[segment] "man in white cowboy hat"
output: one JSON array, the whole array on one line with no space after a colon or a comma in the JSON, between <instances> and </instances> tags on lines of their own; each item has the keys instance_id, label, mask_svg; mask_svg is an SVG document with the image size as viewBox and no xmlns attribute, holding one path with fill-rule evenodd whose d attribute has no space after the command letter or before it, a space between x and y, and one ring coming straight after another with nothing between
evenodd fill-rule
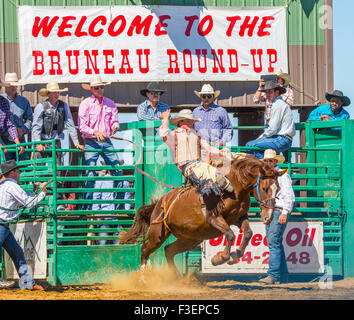
<instances>
[{"instance_id":1,"label":"man in white cowboy hat","mask_svg":"<svg viewBox=\"0 0 354 320\"><path fill-rule=\"evenodd\" d=\"M270 223L266 227L266 236L269 249L269 263L268 276L260 280L260 282L268 284L275 284L288 281L288 272L284 249L282 242L283 238L283 234L287 224L288 216L292 211L295 201L295 196L292 187L292 181L289 175L283 170L282 175L278 176L278 181L280 189L275 198L275 208L273 212L273 218ZM264 153L263 161L270 167L278 171L281 171L277 165L277 163L283 163L285 159L283 156L276 154L275 150L267 149Z\"/></svg>"},{"instance_id":2,"label":"man in white cowboy hat","mask_svg":"<svg viewBox=\"0 0 354 320\"><path fill-rule=\"evenodd\" d=\"M351 102L349 97L345 96L341 90L335 90L331 93L325 93L325 97L329 104L322 105L313 110L310 114L308 120L311 121L324 121L337 120L350 119L350 115L343 107L349 106Z\"/></svg>"},{"instance_id":3,"label":"man in white cowboy hat","mask_svg":"<svg viewBox=\"0 0 354 320\"><path fill-rule=\"evenodd\" d=\"M262 135L258 139L247 142L245 146L252 147L257 147L265 149L271 149L276 150L277 153L284 152L290 148L292 143L293 138L295 135L295 131L294 118L291 110L289 106L280 96L287 91L284 87L280 86L275 80L266 82L262 91L266 93L266 98L272 103L271 110L271 116L269 124L266 127ZM248 152L255 155L259 159L263 158L263 150L249 150Z\"/></svg>"},{"instance_id":4,"label":"man in white cowboy hat","mask_svg":"<svg viewBox=\"0 0 354 320\"><path fill-rule=\"evenodd\" d=\"M138 106L137 111L137 116L139 120L160 120L163 112L170 109L168 105L160 101L161 96L166 90L160 87L159 83L155 82L150 82L145 89L140 90L141 95L148 98Z\"/></svg>"},{"instance_id":5,"label":"man in white cowboy hat","mask_svg":"<svg viewBox=\"0 0 354 320\"><path fill-rule=\"evenodd\" d=\"M117 153L104 151L114 148L110 138L118 131L119 127L117 107L113 101L103 95L105 86L110 85L110 82L103 82L100 76L93 76L90 80L90 84L82 84L83 89L91 91L91 96L83 100L79 106L78 121L79 129L84 140L85 150L88 151L91 149L101 149L103 152L85 152L85 165L97 165L97 161L100 155L101 155L107 165L118 165L120 162ZM88 181L85 186L85 188L93 188L94 184L94 181ZM88 176L96 175L96 171L90 169L87 173ZM88 193L84 196L88 199L92 199L92 193ZM115 170L111 170L112 175L119 175L119 171ZM115 181L115 187L118 187L118 181Z\"/></svg>"},{"instance_id":6,"label":"man in white cowboy hat","mask_svg":"<svg viewBox=\"0 0 354 320\"><path fill-rule=\"evenodd\" d=\"M18 79L17 73L6 73L4 83L5 81L5 93L1 95L8 100L10 105L10 110L13 115L13 121L17 129L19 139L21 143L26 143L25 135L31 132L32 123L33 119L33 115L31 107L28 99L18 94L17 91L19 86L24 86L27 82L23 79ZM7 145L13 145L14 142L9 133L10 132L5 132L5 134L1 136L3 143ZM6 160L16 159L16 153L7 151L6 156ZM19 160L21 161L27 158L25 153L19 155Z\"/></svg>"},{"instance_id":7,"label":"man in white cowboy hat","mask_svg":"<svg viewBox=\"0 0 354 320\"><path fill-rule=\"evenodd\" d=\"M278 84L283 87L287 89L285 93L281 95L281 97L290 107L294 105L294 94L292 89L289 84L290 84L291 78L289 74L283 72L282 69L277 69L276 68L275 73L277 77ZM257 104L265 102L265 123L268 124L270 120L271 114L271 107L272 103L267 99L265 94L262 90L264 86L265 82L262 78L259 83L259 87L253 98L255 104L256 103Z\"/></svg>"},{"instance_id":8,"label":"man in white cowboy hat","mask_svg":"<svg viewBox=\"0 0 354 320\"><path fill-rule=\"evenodd\" d=\"M67 92L69 88L60 89L59 84L55 82L51 82L46 85L46 87L39 90L39 95L48 98L35 106L34 111L32 129L32 141L52 140L53 139L57 140L57 147L61 148L61 142L64 138L64 127L68 129L70 136L76 148L77 148L84 152L84 147L79 143L78 136L70 109L67 103L59 99L62 92ZM38 144L36 148L38 152L37 157L40 158L47 157L45 151L47 146L44 144ZM57 159L58 164L62 163L61 155L58 152Z\"/></svg>"},{"instance_id":9,"label":"man in white cowboy hat","mask_svg":"<svg viewBox=\"0 0 354 320\"><path fill-rule=\"evenodd\" d=\"M170 123L173 126L177 126L177 129L169 130L168 121L170 114L169 109L162 114L162 123L159 129L159 135L168 146L170 150L171 157L185 178L194 185L202 196L208 196L212 192L216 195L220 195L224 192L233 192L233 188L229 180L220 172L214 167L205 162L201 161L201 149L207 152L221 157L229 152L227 148L220 150L211 146L193 129L193 125L201 120L194 118L191 110L183 109L176 115L171 118Z\"/></svg>"},{"instance_id":10,"label":"man in white cowboy hat","mask_svg":"<svg viewBox=\"0 0 354 320\"><path fill-rule=\"evenodd\" d=\"M13 118L13 114L11 113L10 104L8 100L1 95L0 96L0 135L5 136L7 132L8 134L16 145L21 143L19 139L17 129L14 123ZM22 146L18 147L19 155L22 155L24 152L24 147ZM0 136L0 147L6 144L3 141ZM2 82L0 78L0 89L2 85L6 85L6 83ZM3 152L7 152L6 148Z\"/></svg>"},{"instance_id":11,"label":"man in white cowboy hat","mask_svg":"<svg viewBox=\"0 0 354 320\"><path fill-rule=\"evenodd\" d=\"M220 94L220 90L214 91L213 87L209 84L203 84L201 91L193 91L201 100L201 105L193 110L193 117L202 121L195 123L194 127L196 131L200 133L203 138L213 146L223 146L230 142L233 136L233 132L232 125L227 112L225 109L215 104L214 101Z\"/></svg>"}]
</instances>

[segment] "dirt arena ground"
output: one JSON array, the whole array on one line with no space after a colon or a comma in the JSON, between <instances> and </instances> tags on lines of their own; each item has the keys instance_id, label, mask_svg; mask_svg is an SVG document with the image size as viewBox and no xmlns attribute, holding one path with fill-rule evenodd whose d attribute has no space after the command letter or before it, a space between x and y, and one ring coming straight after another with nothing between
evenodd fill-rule
<instances>
[{"instance_id":1,"label":"dirt arena ground","mask_svg":"<svg viewBox=\"0 0 354 320\"><path fill-rule=\"evenodd\" d=\"M354 300L354 278L347 278L342 280L330 282L317 281L311 282L296 282L269 286L256 281L244 282L231 280L223 281L213 281L197 278L193 275L188 275L180 280L174 279L171 272L166 269L159 269L151 271L146 271L143 276L139 272L117 276L111 284L83 286L63 286L59 287L45 286L45 291L37 292L13 288L0 290L0 300Z\"/></svg>"}]
</instances>

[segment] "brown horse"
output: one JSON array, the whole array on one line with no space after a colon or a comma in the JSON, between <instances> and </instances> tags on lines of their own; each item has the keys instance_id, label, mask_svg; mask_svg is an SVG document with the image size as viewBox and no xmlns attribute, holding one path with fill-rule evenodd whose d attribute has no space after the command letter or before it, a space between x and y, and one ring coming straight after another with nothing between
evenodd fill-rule
<instances>
[{"instance_id":1,"label":"brown horse","mask_svg":"<svg viewBox=\"0 0 354 320\"><path fill-rule=\"evenodd\" d=\"M192 249L204 240L212 239L224 234L227 240L227 244L222 254L214 256L211 261L215 265L219 265L225 262L232 264L237 262L243 255L246 247L252 235L248 219L248 211L250 207L250 194L253 190L261 209L261 220L267 224L271 222L275 201L275 197L279 189L277 177L282 174L268 167L261 161L252 156L248 156L245 158L232 160L227 177L233 185L234 193L222 197L223 204L219 215L208 215L206 210L203 210L199 195L194 187L186 188L176 188L153 203L139 208L132 227L120 237L120 244L143 243L141 254L141 269L144 269L150 254L159 248L172 233L178 240L165 246L165 255L169 266L173 268L178 273L174 263L175 255ZM229 225L235 225L243 231L244 235L242 243L235 253L230 254L231 245L235 236Z\"/></svg>"}]
</instances>

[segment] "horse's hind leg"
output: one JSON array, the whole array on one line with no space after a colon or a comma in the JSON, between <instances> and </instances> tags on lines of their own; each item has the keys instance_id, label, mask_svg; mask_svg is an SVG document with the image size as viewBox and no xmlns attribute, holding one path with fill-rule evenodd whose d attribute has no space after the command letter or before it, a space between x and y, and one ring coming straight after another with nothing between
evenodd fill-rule
<instances>
[{"instance_id":1,"label":"horse's hind leg","mask_svg":"<svg viewBox=\"0 0 354 320\"><path fill-rule=\"evenodd\" d=\"M214 266L219 265L230 259L230 253L232 242L233 241L235 236L229 225L226 222L222 216L214 217L216 216L210 216L207 220L208 223L215 228L220 231L225 235L227 241L227 245L226 245L224 250L221 254L217 255L214 256L211 260L211 262Z\"/></svg>"},{"instance_id":2,"label":"horse's hind leg","mask_svg":"<svg viewBox=\"0 0 354 320\"><path fill-rule=\"evenodd\" d=\"M192 249L198 245L202 241L200 240L182 239L178 239L172 243L165 246L164 251L165 249L165 254L168 265L175 273L178 278L180 276L178 271L174 262L174 258L176 254L191 250Z\"/></svg>"},{"instance_id":3,"label":"horse's hind leg","mask_svg":"<svg viewBox=\"0 0 354 320\"><path fill-rule=\"evenodd\" d=\"M150 229L148 235L148 240L142 245L141 252L141 259L140 270L144 270L147 262L150 255L151 254L159 248L161 247L161 246L166 240L170 235L170 233L166 228L162 222L161 223L155 224L150 226Z\"/></svg>"}]
</instances>

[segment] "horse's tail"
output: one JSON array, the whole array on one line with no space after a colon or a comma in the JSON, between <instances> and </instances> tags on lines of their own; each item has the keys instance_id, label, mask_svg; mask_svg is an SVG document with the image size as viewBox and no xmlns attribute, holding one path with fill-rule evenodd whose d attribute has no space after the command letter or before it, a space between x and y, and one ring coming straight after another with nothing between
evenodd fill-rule
<instances>
[{"instance_id":1,"label":"horse's tail","mask_svg":"<svg viewBox=\"0 0 354 320\"><path fill-rule=\"evenodd\" d=\"M124 231L120 232L120 236L119 243L122 244L128 244L143 243L147 240L145 236L149 228L151 215L155 206L157 201L155 201L148 205L141 206L138 210L135 216L134 223L128 231Z\"/></svg>"}]
</instances>

